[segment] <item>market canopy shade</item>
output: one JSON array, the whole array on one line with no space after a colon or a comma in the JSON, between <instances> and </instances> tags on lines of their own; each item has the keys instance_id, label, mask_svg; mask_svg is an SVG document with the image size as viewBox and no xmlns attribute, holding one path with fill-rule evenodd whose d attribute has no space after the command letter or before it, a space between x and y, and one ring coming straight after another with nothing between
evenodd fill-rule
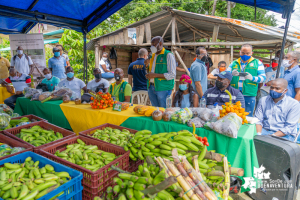
<instances>
[{"instance_id":1,"label":"market canopy shade","mask_svg":"<svg viewBox=\"0 0 300 200\"><path fill-rule=\"evenodd\" d=\"M19 33L26 33L37 23L44 23L75 30L81 32L87 33L100 23L131 1L132 0L16 0L12 1L8 0L2 0L0 3L0 33L8 34Z\"/></svg>"}]
</instances>

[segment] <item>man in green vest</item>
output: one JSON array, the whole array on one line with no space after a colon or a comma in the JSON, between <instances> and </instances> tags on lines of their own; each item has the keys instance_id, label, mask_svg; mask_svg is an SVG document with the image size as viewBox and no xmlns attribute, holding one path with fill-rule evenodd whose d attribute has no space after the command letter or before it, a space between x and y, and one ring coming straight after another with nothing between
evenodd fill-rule
<instances>
[{"instance_id":1,"label":"man in green vest","mask_svg":"<svg viewBox=\"0 0 300 200\"><path fill-rule=\"evenodd\" d=\"M122 69L121 68L117 68L114 72L114 77L116 81L116 82L111 84L109 88L109 92L116 101L125 102L130 102L131 100L132 93L132 89L131 85L127 82L123 80L124 76L124 73Z\"/></svg>"},{"instance_id":2,"label":"man in green vest","mask_svg":"<svg viewBox=\"0 0 300 200\"><path fill-rule=\"evenodd\" d=\"M174 87L176 75L176 61L174 55L168 50L163 47L163 38L159 36L155 36L157 37L152 38L151 44L151 48L152 56L150 60L146 60L145 63L149 62L149 73L145 75L148 80L147 85L149 97L151 102L152 106L161 107L167 108L166 100L169 95L170 96Z\"/></svg>"},{"instance_id":3,"label":"man in green vest","mask_svg":"<svg viewBox=\"0 0 300 200\"><path fill-rule=\"evenodd\" d=\"M256 103L256 99L258 88L259 83L263 83L265 81L266 77L263 63L257 59L252 57L253 52L252 51L252 45L248 44L244 44L241 48L240 53L240 58L239 58L231 63L227 70L228 71L232 72L233 77L231 82L231 86L235 88L240 90L244 96L245 102L245 108L246 112L250 112L248 116L252 117Z\"/></svg>"}]
</instances>

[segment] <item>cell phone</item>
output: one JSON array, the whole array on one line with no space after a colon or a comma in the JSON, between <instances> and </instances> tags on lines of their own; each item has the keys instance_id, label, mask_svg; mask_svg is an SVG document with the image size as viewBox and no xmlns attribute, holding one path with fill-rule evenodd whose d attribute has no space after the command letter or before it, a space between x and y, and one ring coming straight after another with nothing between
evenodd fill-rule
<instances>
[{"instance_id":1,"label":"cell phone","mask_svg":"<svg viewBox=\"0 0 300 200\"><path fill-rule=\"evenodd\" d=\"M239 76L243 77L247 76L247 73L245 72L239 72Z\"/></svg>"}]
</instances>

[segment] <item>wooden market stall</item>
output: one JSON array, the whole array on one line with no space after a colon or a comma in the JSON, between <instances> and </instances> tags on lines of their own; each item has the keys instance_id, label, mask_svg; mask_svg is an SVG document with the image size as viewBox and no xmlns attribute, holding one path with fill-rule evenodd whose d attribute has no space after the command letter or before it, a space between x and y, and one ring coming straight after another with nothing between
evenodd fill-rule
<instances>
[{"instance_id":1,"label":"wooden market stall","mask_svg":"<svg viewBox=\"0 0 300 200\"><path fill-rule=\"evenodd\" d=\"M162 36L164 40L164 46L173 52L180 67L184 68L187 72L195 57L195 49L199 46L205 46L207 49L213 62L213 68L216 68L219 61L225 61L228 65L235 59L239 57L238 51L241 45L248 43L253 45L254 53L255 58L262 59L265 64L270 63L271 58L275 56L275 52L281 48L283 33L283 29L246 21L200 14L177 10L166 7L161 11L139 21L126 27L102 36L91 40L87 45L88 50L95 50L95 59L96 57L95 67L99 67L99 61L103 52L110 52L113 46L116 50L118 55L117 59L111 61L113 69L117 67L122 68L127 76L127 70L130 63L136 60L139 48L146 48L150 50L152 36ZM296 32L288 32L286 47L291 52L295 43L300 42L300 33ZM136 33L136 41L131 38L132 33ZM183 72L177 72L177 79L181 76ZM266 55L261 58L257 55Z\"/></svg>"}]
</instances>

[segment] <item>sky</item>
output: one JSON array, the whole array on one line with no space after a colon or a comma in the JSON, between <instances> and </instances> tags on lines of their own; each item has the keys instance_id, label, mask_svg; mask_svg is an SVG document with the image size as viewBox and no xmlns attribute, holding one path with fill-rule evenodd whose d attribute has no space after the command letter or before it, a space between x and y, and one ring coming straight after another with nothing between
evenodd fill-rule
<instances>
[{"instance_id":1,"label":"sky","mask_svg":"<svg viewBox=\"0 0 300 200\"><path fill-rule=\"evenodd\" d=\"M289 27L289 31L298 31L299 33L300 28L299 23L300 25L300 0L296 0L294 8L294 11L291 17L290 25ZM274 14L277 21L277 27L284 26L285 26L286 19L282 19L282 15L271 11L270 11L266 14ZM298 46L300 46L300 44L295 45Z\"/></svg>"}]
</instances>

